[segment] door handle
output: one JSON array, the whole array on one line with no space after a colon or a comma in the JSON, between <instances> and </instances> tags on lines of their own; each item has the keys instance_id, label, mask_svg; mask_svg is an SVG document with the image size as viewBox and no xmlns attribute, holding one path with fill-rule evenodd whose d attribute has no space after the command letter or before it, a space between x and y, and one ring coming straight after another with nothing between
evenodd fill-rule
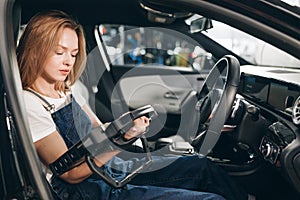
<instances>
[{"instance_id":1,"label":"door handle","mask_svg":"<svg viewBox=\"0 0 300 200\"><path fill-rule=\"evenodd\" d=\"M174 92L169 92L171 91L167 92L164 94L164 98L169 99L178 99L178 98Z\"/></svg>"}]
</instances>

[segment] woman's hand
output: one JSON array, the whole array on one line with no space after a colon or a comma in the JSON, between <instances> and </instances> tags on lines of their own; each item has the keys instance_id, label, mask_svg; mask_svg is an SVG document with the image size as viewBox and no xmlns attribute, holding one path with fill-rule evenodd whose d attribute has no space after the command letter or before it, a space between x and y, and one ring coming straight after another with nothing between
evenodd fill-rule
<instances>
[{"instance_id":1,"label":"woman's hand","mask_svg":"<svg viewBox=\"0 0 300 200\"><path fill-rule=\"evenodd\" d=\"M139 118L138 117L135 121L134 119L134 125L124 136L125 139L128 140L138 136L146 131L146 129L149 125L149 119L147 117L143 116Z\"/></svg>"}]
</instances>

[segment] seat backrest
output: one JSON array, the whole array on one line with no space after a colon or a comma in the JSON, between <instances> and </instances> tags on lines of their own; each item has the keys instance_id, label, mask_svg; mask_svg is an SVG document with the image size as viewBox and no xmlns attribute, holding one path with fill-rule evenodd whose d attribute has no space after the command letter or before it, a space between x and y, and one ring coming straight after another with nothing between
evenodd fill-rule
<instances>
[{"instance_id":1,"label":"seat backrest","mask_svg":"<svg viewBox=\"0 0 300 200\"><path fill-rule=\"evenodd\" d=\"M114 109L112 113L112 101L111 103L113 93L118 98L122 99L122 95L115 91L115 86L116 84L111 73L109 63L110 63L108 55L104 59L102 54L107 54L106 50L101 42L103 40L96 41L95 37L95 31L94 27L85 27L86 36L87 44L87 53L88 51L87 64L85 70L81 78L81 80L88 89L89 97L89 103L92 109L100 119L102 122L106 122L114 120L113 112L116 115L120 115L126 112L121 102L120 105L114 105ZM97 37L101 37L99 34Z\"/></svg>"}]
</instances>

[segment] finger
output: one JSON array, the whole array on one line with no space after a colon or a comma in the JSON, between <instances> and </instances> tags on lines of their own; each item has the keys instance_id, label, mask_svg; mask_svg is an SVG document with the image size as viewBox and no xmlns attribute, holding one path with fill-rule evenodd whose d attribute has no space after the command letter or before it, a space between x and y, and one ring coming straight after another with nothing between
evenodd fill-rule
<instances>
[{"instance_id":1,"label":"finger","mask_svg":"<svg viewBox=\"0 0 300 200\"><path fill-rule=\"evenodd\" d=\"M149 126L150 122L149 118L145 117L142 119L144 120L144 124L146 127Z\"/></svg>"},{"instance_id":2,"label":"finger","mask_svg":"<svg viewBox=\"0 0 300 200\"><path fill-rule=\"evenodd\" d=\"M137 125L139 123L141 123L145 126L149 126L150 121L149 118L148 118L144 116L141 117L137 119L136 120Z\"/></svg>"},{"instance_id":3,"label":"finger","mask_svg":"<svg viewBox=\"0 0 300 200\"><path fill-rule=\"evenodd\" d=\"M128 130L124 136L124 138L128 140L136 136L138 131L136 127L131 127L133 128L129 129L129 132Z\"/></svg>"}]
</instances>

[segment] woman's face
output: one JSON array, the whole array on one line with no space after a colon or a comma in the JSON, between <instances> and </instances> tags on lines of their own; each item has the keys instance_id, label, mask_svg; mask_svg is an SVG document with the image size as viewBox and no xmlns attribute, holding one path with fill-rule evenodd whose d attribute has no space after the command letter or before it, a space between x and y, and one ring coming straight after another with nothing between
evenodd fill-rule
<instances>
[{"instance_id":1,"label":"woman's face","mask_svg":"<svg viewBox=\"0 0 300 200\"><path fill-rule=\"evenodd\" d=\"M54 83L58 81L64 81L72 69L75 62L78 51L78 37L75 31L69 28L64 28L58 42L57 46L50 52L49 56L46 61L44 67L44 69L41 75L43 79L50 83Z\"/></svg>"}]
</instances>

